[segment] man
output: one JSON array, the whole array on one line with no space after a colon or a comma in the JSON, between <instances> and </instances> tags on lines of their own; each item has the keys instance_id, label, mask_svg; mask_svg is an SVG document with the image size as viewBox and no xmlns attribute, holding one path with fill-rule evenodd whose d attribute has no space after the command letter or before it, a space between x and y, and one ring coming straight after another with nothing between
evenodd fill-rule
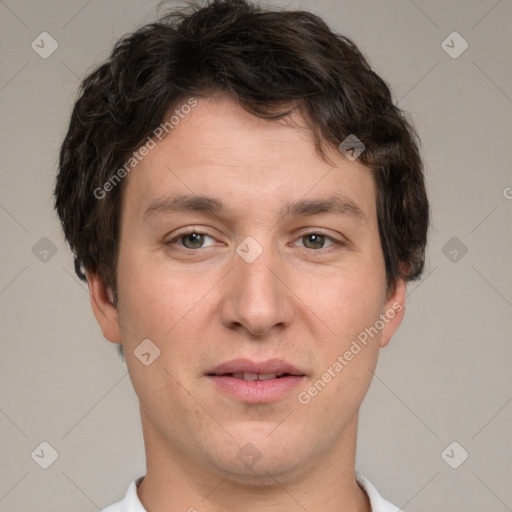
<instances>
[{"instance_id":1,"label":"man","mask_svg":"<svg viewBox=\"0 0 512 512\"><path fill-rule=\"evenodd\" d=\"M241 0L228 0L169 14L118 42L109 60L84 80L62 148L55 195L56 207L75 258L75 269L88 282L93 311L106 339L122 346L133 387L139 397L148 472L132 483L124 499L105 511L293 511L382 512L396 511L354 467L359 407L369 387L380 349L386 345L404 317L406 283L421 276L428 223L428 208L417 138L411 125L393 104L387 85L373 72L352 41L333 33L318 17L306 12L266 11Z\"/></svg>"}]
</instances>

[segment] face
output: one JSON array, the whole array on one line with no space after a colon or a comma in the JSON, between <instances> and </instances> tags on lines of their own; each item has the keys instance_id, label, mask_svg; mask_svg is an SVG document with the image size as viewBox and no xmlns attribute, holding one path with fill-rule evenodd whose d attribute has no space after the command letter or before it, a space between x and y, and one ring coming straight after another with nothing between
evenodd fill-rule
<instances>
[{"instance_id":1,"label":"face","mask_svg":"<svg viewBox=\"0 0 512 512\"><path fill-rule=\"evenodd\" d=\"M294 474L320 464L327 454L339 454L354 444L358 410L369 385L379 351L399 325L403 312L404 285L400 282L393 294L388 294L376 212L376 188L370 171L357 161L349 161L338 149L328 149L329 165L317 155L310 133L297 122L271 122L249 115L227 96L198 100L197 106L135 167L125 183L117 276L119 300L116 310L98 291L92 303L106 339L123 344L131 380L139 399L145 433L168 458L243 479ZM137 356L142 340L145 348L147 366ZM97 278L91 278L92 289L99 290Z\"/></svg>"}]
</instances>

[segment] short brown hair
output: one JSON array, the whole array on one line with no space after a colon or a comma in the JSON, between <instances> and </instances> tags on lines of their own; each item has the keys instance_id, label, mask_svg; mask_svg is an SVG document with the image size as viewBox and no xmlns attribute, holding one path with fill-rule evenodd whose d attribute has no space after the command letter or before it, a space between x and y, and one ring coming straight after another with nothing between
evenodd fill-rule
<instances>
[{"instance_id":1,"label":"short brown hair","mask_svg":"<svg viewBox=\"0 0 512 512\"><path fill-rule=\"evenodd\" d=\"M84 280L84 269L97 275L116 293L116 272L123 183L98 197L97 191L107 183L162 122L165 114L188 97L206 97L218 92L230 93L250 114L270 120L283 118L298 109L313 131L317 150L323 155L323 143L337 145L353 134L366 146L358 160L373 171L377 187L377 212L381 243L385 260L388 290L394 289L398 278L406 281L418 278L422 274L429 218L429 210L417 135L411 123L393 102L388 86L371 68L354 43L344 36L335 33L318 17L305 11L269 11L243 0L215 0L202 7L192 4L185 10L172 11L117 42L109 59L86 77L82 84L61 149L55 193L55 205L67 239L75 255L75 271Z\"/></svg>"}]
</instances>

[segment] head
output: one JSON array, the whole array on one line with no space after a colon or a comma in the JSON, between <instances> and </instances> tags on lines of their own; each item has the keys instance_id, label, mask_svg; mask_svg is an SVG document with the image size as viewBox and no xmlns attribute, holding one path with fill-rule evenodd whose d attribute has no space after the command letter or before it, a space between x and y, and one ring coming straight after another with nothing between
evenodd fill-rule
<instances>
[{"instance_id":1,"label":"head","mask_svg":"<svg viewBox=\"0 0 512 512\"><path fill-rule=\"evenodd\" d=\"M106 339L123 346L132 381L140 400L145 433L167 445L172 456L201 462L204 467L236 473L241 480L256 472L279 474L315 463L353 430L380 348L387 343L403 318L406 283L422 275L428 223L428 207L418 140L411 122L393 103L388 86L372 69L352 41L331 31L321 19L307 12L271 12L239 0L229 0L172 12L118 41L109 59L84 79L61 150L54 204L74 254L76 273L90 284L92 306ZM283 358L301 373L294 391L274 401L253 403L227 396L213 381L216 366L239 357L259 361ZM264 454L257 467L244 468L236 454L250 441ZM148 338L156 358L146 367L137 357L137 348ZM355 140L363 151L355 160L343 150ZM291 410L294 419L268 434Z\"/></svg>"}]
</instances>

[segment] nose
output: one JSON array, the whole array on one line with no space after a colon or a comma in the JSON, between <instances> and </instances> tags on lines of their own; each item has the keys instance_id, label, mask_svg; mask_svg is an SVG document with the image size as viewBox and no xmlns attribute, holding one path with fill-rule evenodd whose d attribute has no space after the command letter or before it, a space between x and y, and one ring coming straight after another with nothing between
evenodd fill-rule
<instances>
[{"instance_id":1,"label":"nose","mask_svg":"<svg viewBox=\"0 0 512 512\"><path fill-rule=\"evenodd\" d=\"M252 336L262 338L282 329L290 325L294 315L293 300L293 294L286 284L286 279L283 266L279 260L279 256L270 249L265 249L255 261L249 263L236 253L234 257L234 268L228 275L224 284L223 296L221 300L220 313L223 325L231 329L244 330Z\"/></svg>"}]
</instances>

